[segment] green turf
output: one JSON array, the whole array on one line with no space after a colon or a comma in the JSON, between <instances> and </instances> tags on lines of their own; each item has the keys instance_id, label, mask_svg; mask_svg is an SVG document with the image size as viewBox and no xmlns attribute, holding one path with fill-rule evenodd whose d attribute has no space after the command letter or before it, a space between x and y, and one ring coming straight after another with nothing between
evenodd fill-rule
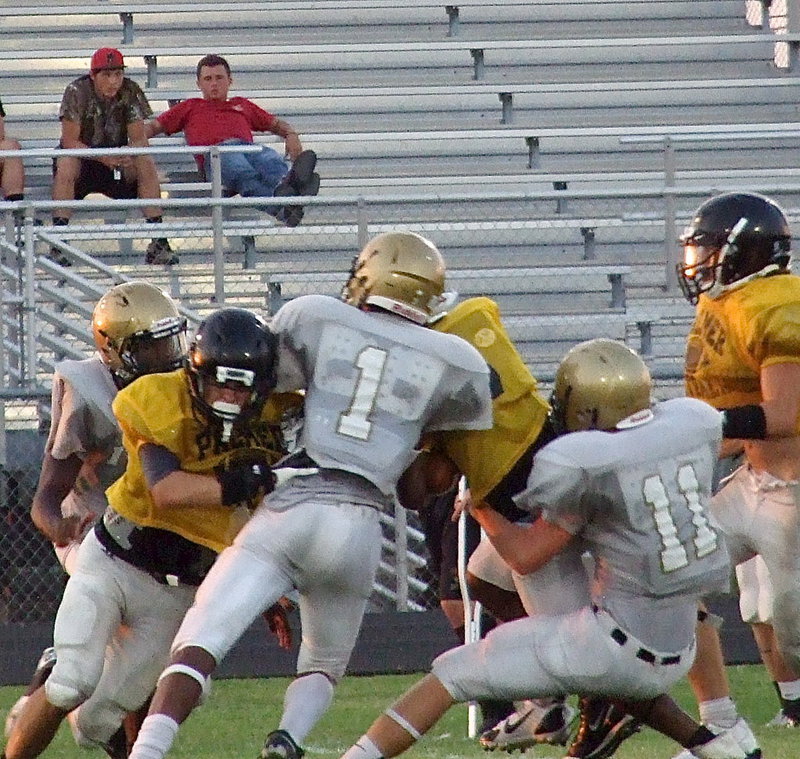
<instances>
[{"instance_id":1,"label":"green turf","mask_svg":"<svg viewBox=\"0 0 800 759\"><path fill-rule=\"evenodd\" d=\"M277 726L286 679L216 681L209 701L187 721L170 756L176 759L256 759L264 734ZM374 717L420 676L347 677L338 688L333 707L306 741L307 759L336 759L368 726ZM763 727L777 712L777 698L762 666L729 667L732 689L742 714L750 721L762 745L765 759L786 759L800 755L797 746L800 730ZM407 756L411 759L454 759L458 757L489 757L466 735L467 709L461 705L452 709ZM622 759L669 759L679 750L676 745L649 729L625 742L616 755ZM103 754L88 754L75 748L67 727L63 727L45 755L57 759L75 759ZM0 687L0 711L3 715L21 693L23 688ZM550 746L527 751L525 759L538 757L559 758L564 755L564 749ZM673 692L677 699L695 715L696 711L687 686L683 684Z\"/></svg>"}]
</instances>

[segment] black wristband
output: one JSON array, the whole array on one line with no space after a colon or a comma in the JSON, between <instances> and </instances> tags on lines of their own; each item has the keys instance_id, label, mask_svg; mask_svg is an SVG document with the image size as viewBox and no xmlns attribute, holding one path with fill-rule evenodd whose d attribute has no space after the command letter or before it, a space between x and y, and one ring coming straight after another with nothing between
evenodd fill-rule
<instances>
[{"instance_id":1,"label":"black wristband","mask_svg":"<svg viewBox=\"0 0 800 759\"><path fill-rule=\"evenodd\" d=\"M766 417L763 408L759 405L745 405L723 410L723 421L722 430L724 438L737 439L765 439L767 431Z\"/></svg>"},{"instance_id":2,"label":"black wristband","mask_svg":"<svg viewBox=\"0 0 800 759\"><path fill-rule=\"evenodd\" d=\"M226 471L218 472L216 476L221 488L221 504L227 506L232 506L250 500L260 492L269 493L274 487L275 475L266 464L250 464L234 467Z\"/></svg>"}]
</instances>

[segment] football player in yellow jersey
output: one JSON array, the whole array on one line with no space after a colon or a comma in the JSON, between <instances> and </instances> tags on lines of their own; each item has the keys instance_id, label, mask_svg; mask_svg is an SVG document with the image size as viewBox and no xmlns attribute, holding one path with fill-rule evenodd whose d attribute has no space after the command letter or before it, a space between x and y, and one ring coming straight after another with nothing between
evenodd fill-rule
<instances>
[{"instance_id":1,"label":"football player in yellow jersey","mask_svg":"<svg viewBox=\"0 0 800 759\"><path fill-rule=\"evenodd\" d=\"M484 501L512 521L530 521L530 515L517 508L512 498L527 485L534 453L556 436L549 417L550 407L538 390L538 384L508 336L496 303L485 296L464 300L430 322L432 328L461 336L477 348L490 367L493 402L493 425L491 429L440 433L434 448L443 451L465 477L472 502ZM579 550L563 553L538 572L522 577L511 570L488 539L481 541L470 557L466 573L471 595L503 623L530 614L566 614L589 602L587 577ZM524 701L515 713L482 731L480 742L488 750L523 750L537 743L565 744L576 712L561 698ZM581 698L580 729L568 749L568 757L590 757L611 752L638 729L638 721L603 698Z\"/></svg>"},{"instance_id":2,"label":"football player in yellow jersey","mask_svg":"<svg viewBox=\"0 0 800 759\"><path fill-rule=\"evenodd\" d=\"M791 718L800 717L800 681L797 668L800 657L800 575L796 548L800 533L798 482L800 470L800 279L789 272L791 231L781 208L768 197L745 192L716 195L698 208L683 235L684 263L678 267L679 281L688 300L697 305L697 314L687 342L685 376L687 393L723 410L725 440L722 455L744 452L745 464L729 478L713 500L713 509L727 536L733 563L741 563L757 554L763 558L774 588L773 632L766 618L754 631L761 650L775 650L765 661L779 689L784 709L791 709ZM736 709L730 700L717 631L704 624L698 626L698 656L690 678L700 705L701 719L713 727L729 727L736 719ZM749 756L761 756L755 741L741 741Z\"/></svg>"},{"instance_id":3,"label":"football player in yellow jersey","mask_svg":"<svg viewBox=\"0 0 800 759\"><path fill-rule=\"evenodd\" d=\"M227 308L214 312L199 327L185 367L168 373L142 377L118 392L113 404L129 460L124 475L107 490L109 505L101 520L83 542L56 619L54 637L58 660L45 686L30 697L5 748L5 759L32 759L47 747L63 718L99 688L111 688L120 714L109 713L108 719L121 721L126 710L138 709L150 695L169 656L170 644L199 584L220 550L228 545L247 517L248 509L273 487L275 476L269 466L285 453L279 431L287 413L299 408L301 397L295 394L273 394L277 340L263 320L246 310Z\"/></svg>"}]
</instances>

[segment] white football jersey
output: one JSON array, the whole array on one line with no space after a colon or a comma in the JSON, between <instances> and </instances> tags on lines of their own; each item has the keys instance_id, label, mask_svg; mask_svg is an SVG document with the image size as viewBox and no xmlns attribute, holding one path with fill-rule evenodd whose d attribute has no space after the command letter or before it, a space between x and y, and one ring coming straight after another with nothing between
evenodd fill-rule
<instances>
[{"instance_id":1,"label":"white football jersey","mask_svg":"<svg viewBox=\"0 0 800 759\"><path fill-rule=\"evenodd\" d=\"M696 399L678 398L654 405L652 419L640 425L612 432L586 431L567 434L551 442L536 455L526 490L515 499L522 508L542 510L543 518L583 538L596 563L594 600L613 614L614 618L635 636L657 644L661 636L658 628L669 616L671 608L685 608L686 598L697 598L728 587L729 561L724 539L709 511L713 473L721 437L721 416L714 408ZM693 618L672 622L693 628Z\"/></svg>"},{"instance_id":2,"label":"white football jersey","mask_svg":"<svg viewBox=\"0 0 800 759\"><path fill-rule=\"evenodd\" d=\"M62 361L55 368L51 395L52 421L46 449L55 459L65 459L74 454L82 460L83 464L74 486L62 503L63 516L78 514L83 516L88 510L101 515L107 504L105 489L124 472L126 461L119 428L111 408L117 389L109 371L98 357L88 359Z\"/></svg>"},{"instance_id":3,"label":"white football jersey","mask_svg":"<svg viewBox=\"0 0 800 759\"><path fill-rule=\"evenodd\" d=\"M386 495L392 494L400 475L413 460L414 448L425 433L451 429L488 429L492 422L488 367L478 351L461 338L427 329L388 312L363 311L331 297L311 295L297 298L283 306L272 319L271 328L281 339L278 390L306 389L303 447L321 467L347 471L364 477Z\"/></svg>"}]
</instances>

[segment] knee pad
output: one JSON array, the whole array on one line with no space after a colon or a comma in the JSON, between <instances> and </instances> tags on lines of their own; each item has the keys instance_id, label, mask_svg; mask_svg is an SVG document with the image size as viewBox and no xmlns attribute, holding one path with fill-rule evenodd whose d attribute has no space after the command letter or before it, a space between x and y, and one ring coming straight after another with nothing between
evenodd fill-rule
<instances>
[{"instance_id":1,"label":"knee pad","mask_svg":"<svg viewBox=\"0 0 800 759\"><path fill-rule=\"evenodd\" d=\"M74 686L63 683L56 682L51 676L44 684L45 692L48 702L60 709L69 712L79 706L87 697Z\"/></svg>"}]
</instances>

